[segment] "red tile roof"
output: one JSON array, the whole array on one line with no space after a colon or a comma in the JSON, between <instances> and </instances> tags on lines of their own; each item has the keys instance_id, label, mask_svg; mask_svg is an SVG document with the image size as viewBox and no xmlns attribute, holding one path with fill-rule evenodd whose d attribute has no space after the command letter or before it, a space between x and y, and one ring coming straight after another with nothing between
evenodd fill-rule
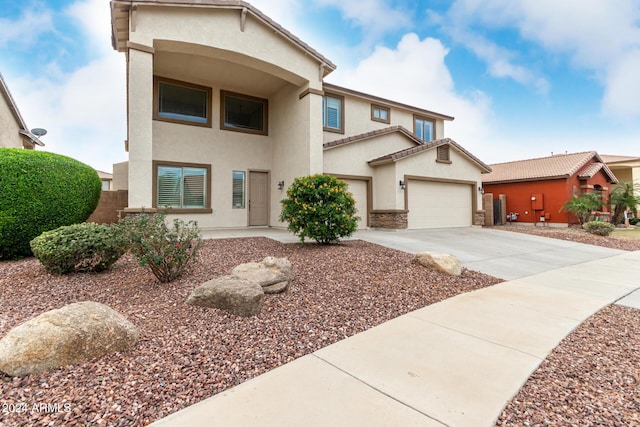
<instances>
[{"instance_id":1,"label":"red tile roof","mask_svg":"<svg viewBox=\"0 0 640 427\"><path fill-rule=\"evenodd\" d=\"M601 170L607 175L611 182L616 183L617 179L613 173L606 165L595 151L586 152L554 155L548 157L522 160L491 165L492 172L483 176L483 183L530 181L563 178L567 178L576 174L586 165L592 160L599 166L590 166L581 173L581 176L591 177Z\"/></svg>"}]
</instances>

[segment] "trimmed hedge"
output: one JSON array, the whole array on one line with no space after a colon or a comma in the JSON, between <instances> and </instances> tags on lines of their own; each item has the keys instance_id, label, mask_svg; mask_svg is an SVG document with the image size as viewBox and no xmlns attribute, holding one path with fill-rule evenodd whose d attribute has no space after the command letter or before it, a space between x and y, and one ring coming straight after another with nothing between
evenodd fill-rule
<instances>
[{"instance_id":1,"label":"trimmed hedge","mask_svg":"<svg viewBox=\"0 0 640 427\"><path fill-rule=\"evenodd\" d=\"M82 223L62 227L43 233L31 241L30 245L33 252L48 272L59 274L75 272L99 272L109 269L127 250L126 241L117 225L112 225L89 223Z\"/></svg>"},{"instance_id":2,"label":"trimmed hedge","mask_svg":"<svg viewBox=\"0 0 640 427\"><path fill-rule=\"evenodd\" d=\"M613 224L606 222L594 221L584 223L582 227L589 233L603 236L607 236L611 234L611 232L616 228Z\"/></svg>"},{"instance_id":3,"label":"trimmed hedge","mask_svg":"<svg viewBox=\"0 0 640 427\"><path fill-rule=\"evenodd\" d=\"M12 148L0 148L0 259L13 259L31 255L30 241L44 232L63 226L84 222L96 208L101 194L101 181L96 171L91 167L69 157L47 152Z\"/></svg>"}]
</instances>

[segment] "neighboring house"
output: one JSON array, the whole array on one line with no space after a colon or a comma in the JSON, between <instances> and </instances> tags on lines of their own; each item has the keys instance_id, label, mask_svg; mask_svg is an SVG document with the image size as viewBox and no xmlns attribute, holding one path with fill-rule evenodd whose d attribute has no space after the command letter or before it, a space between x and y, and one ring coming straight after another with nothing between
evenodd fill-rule
<instances>
[{"instance_id":1,"label":"neighboring house","mask_svg":"<svg viewBox=\"0 0 640 427\"><path fill-rule=\"evenodd\" d=\"M493 194L493 200L499 200L500 195L506 195L506 206L501 208L504 213L518 213L517 221L525 223L548 223L552 225L565 225L578 223L578 219L573 215L561 209L564 204L573 197L584 193L599 192L605 202L608 201L612 185L617 183L617 178L594 150L587 152L553 155L548 157L524 160L491 165L492 172L483 176L483 187L485 194ZM606 205L603 209L603 216L608 217Z\"/></svg>"},{"instance_id":2,"label":"neighboring house","mask_svg":"<svg viewBox=\"0 0 640 427\"><path fill-rule=\"evenodd\" d=\"M482 174L491 171L489 167L444 134L444 123L452 117L325 83L323 79L336 68L333 63L246 2L213 0L112 0L111 7L113 48L126 55L128 90L128 163L114 165L114 188L129 190L129 211L170 207L170 214L186 214L203 228L258 226L284 226L278 219L286 189L296 177L327 172L346 180L355 197L361 220L360 227L413 228L464 226L483 223L479 190Z\"/></svg>"},{"instance_id":3,"label":"neighboring house","mask_svg":"<svg viewBox=\"0 0 640 427\"><path fill-rule=\"evenodd\" d=\"M36 145L44 146L37 136L32 134L26 125L1 73L0 75L0 148L17 148L34 149Z\"/></svg>"},{"instance_id":4,"label":"neighboring house","mask_svg":"<svg viewBox=\"0 0 640 427\"><path fill-rule=\"evenodd\" d=\"M612 155L601 155L602 159L613 172L620 182L612 187L614 191L621 183L628 182L632 182L636 187L634 191L635 195L640 197L640 157Z\"/></svg>"},{"instance_id":5,"label":"neighboring house","mask_svg":"<svg viewBox=\"0 0 640 427\"><path fill-rule=\"evenodd\" d=\"M113 174L97 170L96 171L101 180L102 186L102 191L108 191L113 190Z\"/></svg>"}]
</instances>

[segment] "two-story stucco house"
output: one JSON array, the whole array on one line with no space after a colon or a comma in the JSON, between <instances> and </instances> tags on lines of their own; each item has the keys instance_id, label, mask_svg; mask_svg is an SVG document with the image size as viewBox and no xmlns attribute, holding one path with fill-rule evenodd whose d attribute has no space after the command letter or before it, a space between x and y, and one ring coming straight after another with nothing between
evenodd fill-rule
<instances>
[{"instance_id":1,"label":"two-story stucco house","mask_svg":"<svg viewBox=\"0 0 640 427\"><path fill-rule=\"evenodd\" d=\"M44 146L37 136L32 133L28 128L16 104L1 73L0 76L0 148L17 148L34 149L36 145Z\"/></svg>"},{"instance_id":2,"label":"two-story stucco house","mask_svg":"<svg viewBox=\"0 0 640 427\"><path fill-rule=\"evenodd\" d=\"M128 86L128 163L114 165L114 185L129 192L129 210L170 207L170 213L197 220L201 228L261 226L285 226L277 220L286 189L296 177L326 172L346 180L356 199L362 227L411 228L469 226L482 220L476 217L481 209L481 175L491 169L454 141L444 138L444 123L453 117L325 83L323 79L337 67L329 60L246 2L213 0L111 0L113 48L125 54Z\"/></svg>"}]
</instances>

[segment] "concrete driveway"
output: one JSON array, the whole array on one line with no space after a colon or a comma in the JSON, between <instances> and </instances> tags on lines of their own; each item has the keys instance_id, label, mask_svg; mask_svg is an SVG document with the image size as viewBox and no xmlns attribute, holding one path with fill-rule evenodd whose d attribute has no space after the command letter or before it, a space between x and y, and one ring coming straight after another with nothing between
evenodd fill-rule
<instances>
[{"instance_id":1,"label":"concrete driveway","mask_svg":"<svg viewBox=\"0 0 640 427\"><path fill-rule=\"evenodd\" d=\"M622 251L578 243L487 228L471 227L467 228L458 228L392 231L359 230L354 237L363 240L411 253L424 251L453 254L460 260L464 267L507 280L515 279L566 266L574 265L622 254L626 251Z\"/></svg>"},{"instance_id":2,"label":"concrete driveway","mask_svg":"<svg viewBox=\"0 0 640 427\"><path fill-rule=\"evenodd\" d=\"M410 253L425 251L454 254L466 268L507 280L517 279L561 267L579 264L625 253L625 251L616 250L578 243L487 228L470 227L464 228L389 231L373 230L360 230L352 237ZM272 228L244 228L234 229L202 231L205 238L218 238L264 236L286 243L298 242L298 238L285 230Z\"/></svg>"}]
</instances>

